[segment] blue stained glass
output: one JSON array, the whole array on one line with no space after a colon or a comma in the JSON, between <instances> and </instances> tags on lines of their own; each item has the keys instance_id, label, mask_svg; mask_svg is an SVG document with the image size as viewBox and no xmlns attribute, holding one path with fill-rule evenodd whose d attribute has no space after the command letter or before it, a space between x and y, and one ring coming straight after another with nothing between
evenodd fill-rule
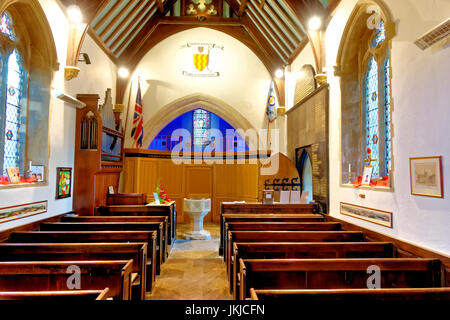
<instances>
[{"instance_id":1,"label":"blue stained glass","mask_svg":"<svg viewBox=\"0 0 450 320\"><path fill-rule=\"evenodd\" d=\"M12 26L12 20L9 15L5 12L4 12L1 17L0 24L0 32L6 35L12 40L16 40L16 39Z\"/></svg>"},{"instance_id":2,"label":"blue stained glass","mask_svg":"<svg viewBox=\"0 0 450 320\"><path fill-rule=\"evenodd\" d=\"M193 128L194 144L198 145L199 144L205 144L209 142L210 120L210 114L208 111L201 109L196 109L193 114Z\"/></svg>"},{"instance_id":3,"label":"blue stained glass","mask_svg":"<svg viewBox=\"0 0 450 320\"><path fill-rule=\"evenodd\" d=\"M19 140L20 114L20 100L22 95L23 81L23 73L22 60L18 51L15 49L10 55L8 61L8 68L7 85L9 94L7 94L5 116L5 133L3 175L6 175L6 168L13 168L19 166L19 149L20 145ZM10 93L14 91L14 95Z\"/></svg>"},{"instance_id":4,"label":"blue stained glass","mask_svg":"<svg viewBox=\"0 0 450 320\"><path fill-rule=\"evenodd\" d=\"M369 62L365 83L365 116L366 138L366 148L370 148L372 158L377 160L372 162L373 169L372 176L375 178L379 177L379 143L378 139L379 133L378 100L378 67L375 58L372 56Z\"/></svg>"},{"instance_id":5,"label":"blue stained glass","mask_svg":"<svg viewBox=\"0 0 450 320\"><path fill-rule=\"evenodd\" d=\"M390 67L389 50L384 65L384 94L385 92L384 101L384 108L385 136L385 169L386 175L390 175L391 161L391 125L390 102L390 90L391 92L390 83Z\"/></svg>"},{"instance_id":6,"label":"blue stained glass","mask_svg":"<svg viewBox=\"0 0 450 320\"><path fill-rule=\"evenodd\" d=\"M386 39L386 35L384 21L382 20L381 19L379 27L376 29L376 33L372 43L372 48L374 48L376 47Z\"/></svg>"}]
</instances>

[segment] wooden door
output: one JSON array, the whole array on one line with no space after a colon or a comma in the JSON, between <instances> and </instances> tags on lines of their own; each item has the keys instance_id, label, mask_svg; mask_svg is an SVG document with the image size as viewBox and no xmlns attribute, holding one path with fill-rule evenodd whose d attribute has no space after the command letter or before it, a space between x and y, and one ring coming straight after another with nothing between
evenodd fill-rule
<instances>
[{"instance_id":1,"label":"wooden door","mask_svg":"<svg viewBox=\"0 0 450 320\"><path fill-rule=\"evenodd\" d=\"M186 175L185 188L185 197L188 198L196 197L209 198L211 199L211 212L204 218L204 222L212 222L213 212L214 208L213 201L213 166L195 165L186 165L185 169ZM189 221L188 215L184 214L184 221Z\"/></svg>"}]
</instances>

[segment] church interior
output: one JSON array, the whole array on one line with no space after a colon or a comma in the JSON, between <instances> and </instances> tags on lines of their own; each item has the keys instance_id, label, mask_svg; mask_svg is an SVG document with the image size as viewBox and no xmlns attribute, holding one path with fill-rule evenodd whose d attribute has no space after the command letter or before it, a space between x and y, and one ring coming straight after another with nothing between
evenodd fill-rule
<instances>
[{"instance_id":1,"label":"church interior","mask_svg":"<svg viewBox=\"0 0 450 320\"><path fill-rule=\"evenodd\" d=\"M450 121L450 0L0 0L0 300L79 301L108 300L257 300L261 302L394 301L450 301L450 141L445 137Z\"/></svg>"}]
</instances>

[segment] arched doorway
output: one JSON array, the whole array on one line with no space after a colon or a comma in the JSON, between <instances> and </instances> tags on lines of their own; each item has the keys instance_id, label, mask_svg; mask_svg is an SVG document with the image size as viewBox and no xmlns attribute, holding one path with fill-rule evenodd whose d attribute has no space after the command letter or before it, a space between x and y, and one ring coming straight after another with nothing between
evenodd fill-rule
<instances>
[{"instance_id":1,"label":"arched doorway","mask_svg":"<svg viewBox=\"0 0 450 320\"><path fill-rule=\"evenodd\" d=\"M313 200L313 186L312 165L310 155L308 151L308 147L303 149L299 158L296 165L299 173L300 177L302 192L307 191L309 192L308 199L308 203Z\"/></svg>"}]
</instances>

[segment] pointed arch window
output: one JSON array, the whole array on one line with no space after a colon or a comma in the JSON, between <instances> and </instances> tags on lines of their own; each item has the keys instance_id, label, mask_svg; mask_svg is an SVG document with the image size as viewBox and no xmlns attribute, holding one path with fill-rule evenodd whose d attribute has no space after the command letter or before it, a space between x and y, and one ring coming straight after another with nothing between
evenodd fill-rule
<instances>
[{"instance_id":1,"label":"pointed arch window","mask_svg":"<svg viewBox=\"0 0 450 320\"><path fill-rule=\"evenodd\" d=\"M358 185L358 177L362 175L365 166L369 165L373 166L371 187L382 187L392 192L393 187L392 128L391 75L391 43L396 34L396 26L390 13L386 8L378 5L376 0L362 1L356 5L345 28L338 54L335 74L340 77L341 107L340 127L341 131L340 147L341 169L341 186L353 186ZM370 158L368 152L370 148Z\"/></svg>"},{"instance_id":2,"label":"pointed arch window","mask_svg":"<svg viewBox=\"0 0 450 320\"><path fill-rule=\"evenodd\" d=\"M16 35L12 18L7 12L3 12L1 17L0 34L0 92L0 169L3 176L7 176L7 168L19 168L20 175L24 176L26 124L27 106L25 97L28 84L20 44Z\"/></svg>"},{"instance_id":3,"label":"pointed arch window","mask_svg":"<svg viewBox=\"0 0 450 320\"><path fill-rule=\"evenodd\" d=\"M382 19L379 25L369 39L370 43L366 56L368 55L368 61L364 76L363 85L363 100L364 130L364 140L365 146L364 150L370 149L372 161L370 164L373 168L372 175L373 178L382 178L390 175L391 161L391 126L390 103L390 68L389 49L384 44L386 37L385 24ZM367 154L363 151L363 162L367 158Z\"/></svg>"}]
</instances>

